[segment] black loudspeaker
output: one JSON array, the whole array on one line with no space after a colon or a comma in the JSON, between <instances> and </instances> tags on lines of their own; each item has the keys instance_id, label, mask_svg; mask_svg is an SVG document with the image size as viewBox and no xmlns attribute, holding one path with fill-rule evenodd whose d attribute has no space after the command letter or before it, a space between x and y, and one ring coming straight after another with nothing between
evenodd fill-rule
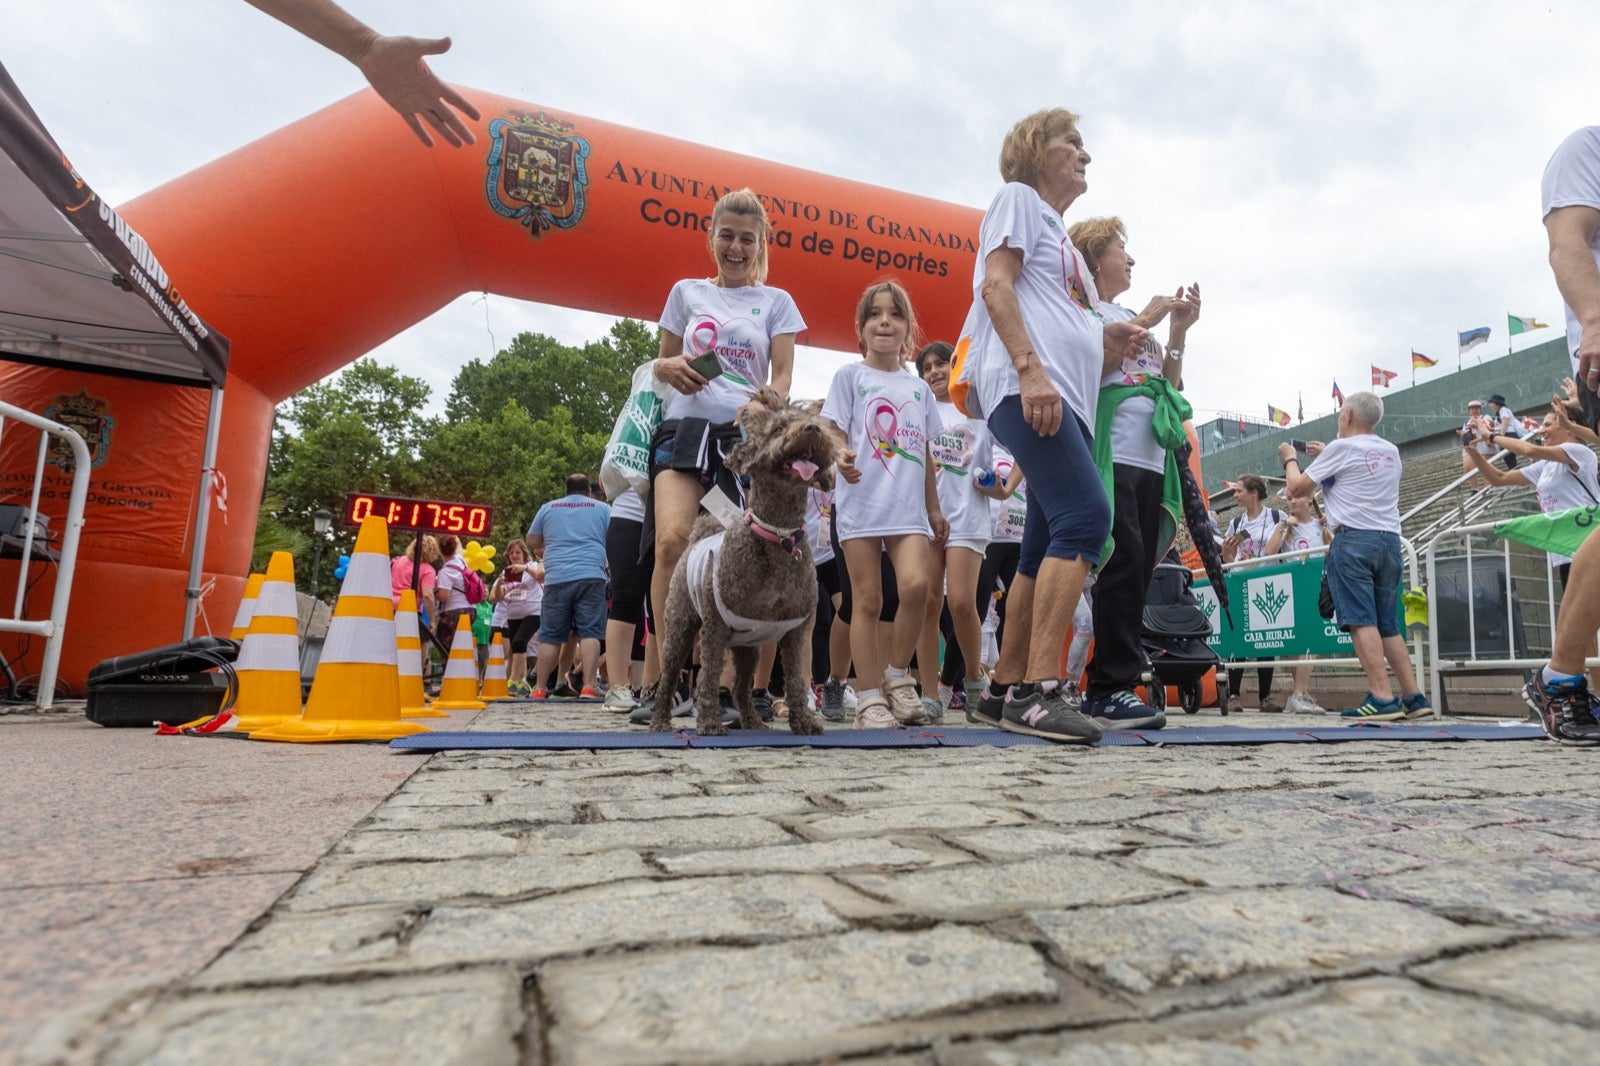
<instances>
[{"instance_id":1,"label":"black loudspeaker","mask_svg":"<svg viewBox=\"0 0 1600 1066\"><path fill-rule=\"evenodd\" d=\"M105 660L91 670L87 679L87 720L109 727L150 727L160 722L175 726L220 712L234 687L231 666L238 654L239 643L225 638L203 637L146 651Z\"/></svg>"}]
</instances>

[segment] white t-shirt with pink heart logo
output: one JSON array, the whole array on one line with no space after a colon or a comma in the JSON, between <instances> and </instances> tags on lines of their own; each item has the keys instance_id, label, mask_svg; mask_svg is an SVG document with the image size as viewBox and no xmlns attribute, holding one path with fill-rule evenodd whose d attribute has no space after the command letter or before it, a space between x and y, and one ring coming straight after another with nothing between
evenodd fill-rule
<instances>
[{"instance_id":1,"label":"white t-shirt with pink heart logo","mask_svg":"<svg viewBox=\"0 0 1600 1066\"><path fill-rule=\"evenodd\" d=\"M885 372L860 362L846 365L836 372L820 415L843 430L862 477L853 485L840 476L836 481L834 503L839 541L910 534L932 535L927 515L925 476L929 440L944 429L930 387L909 371Z\"/></svg>"},{"instance_id":2,"label":"white t-shirt with pink heart logo","mask_svg":"<svg viewBox=\"0 0 1600 1066\"><path fill-rule=\"evenodd\" d=\"M665 386L664 420L698 417L715 422L732 422L738 410L760 386L769 384L771 338L801 332L806 326L792 298L783 290L766 285L724 289L707 279L687 279L674 284L660 319L661 328L682 337L684 357L692 358L714 352L723 371L696 394L683 394Z\"/></svg>"}]
</instances>

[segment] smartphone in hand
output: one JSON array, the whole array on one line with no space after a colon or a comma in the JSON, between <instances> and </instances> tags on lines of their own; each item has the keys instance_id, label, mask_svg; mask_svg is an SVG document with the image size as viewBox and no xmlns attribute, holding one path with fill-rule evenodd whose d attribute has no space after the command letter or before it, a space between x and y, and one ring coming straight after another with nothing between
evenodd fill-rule
<instances>
[{"instance_id":1,"label":"smartphone in hand","mask_svg":"<svg viewBox=\"0 0 1600 1066\"><path fill-rule=\"evenodd\" d=\"M1302 454L1306 454L1308 450L1308 442L1301 439L1291 439L1290 443L1295 451Z\"/></svg>"},{"instance_id":2,"label":"smartphone in hand","mask_svg":"<svg viewBox=\"0 0 1600 1066\"><path fill-rule=\"evenodd\" d=\"M709 382L724 372L714 351L708 351L689 360L689 365L703 378Z\"/></svg>"}]
</instances>

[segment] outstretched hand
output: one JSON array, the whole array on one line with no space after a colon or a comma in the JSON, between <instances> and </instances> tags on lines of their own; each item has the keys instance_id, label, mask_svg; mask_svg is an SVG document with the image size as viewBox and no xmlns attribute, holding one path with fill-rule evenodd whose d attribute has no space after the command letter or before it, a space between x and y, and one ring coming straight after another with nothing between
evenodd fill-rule
<instances>
[{"instance_id":1,"label":"outstretched hand","mask_svg":"<svg viewBox=\"0 0 1600 1066\"><path fill-rule=\"evenodd\" d=\"M381 98L399 113L419 139L430 148L434 143L423 123L427 123L444 141L454 147L475 143L475 137L455 111L473 120L481 118L479 112L466 99L436 76L424 60L425 56L442 54L451 46L450 38L427 39L405 36L375 36L365 49L351 58Z\"/></svg>"},{"instance_id":2,"label":"outstretched hand","mask_svg":"<svg viewBox=\"0 0 1600 1066\"><path fill-rule=\"evenodd\" d=\"M1185 288L1181 287L1172 299L1171 316L1171 329L1181 332L1186 331L1200 317L1201 303L1199 285L1195 283Z\"/></svg>"}]
</instances>

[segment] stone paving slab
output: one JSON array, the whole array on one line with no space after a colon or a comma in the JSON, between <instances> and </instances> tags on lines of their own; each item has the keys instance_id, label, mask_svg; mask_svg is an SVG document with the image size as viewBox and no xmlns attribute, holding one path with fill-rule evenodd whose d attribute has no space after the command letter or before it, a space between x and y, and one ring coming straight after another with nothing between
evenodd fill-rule
<instances>
[{"instance_id":1,"label":"stone paving slab","mask_svg":"<svg viewBox=\"0 0 1600 1066\"><path fill-rule=\"evenodd\" d=\"M1392 965L1496 936L1492 932L1467 928L1407 906L1356 899L1328 889L1289 888L1189 894L1145 903L1069 911L1039 911L1028 916L1064 958L1128 992L1141 995L1160 990L1214 986L1238 977L1347 971L1364 963Z\"/></svg>"},{"instance_id":2,"label":"stone paving slab","mask_svg":"<svg viewBox=\"0 0 1600 1066\"><path fill-rule=\"evenodd\" d=\"M939 1066L1251 1066L1286 1063L1309 1066L1381 1063L1385 1066L1436 1066L1448 1063L1503 1064L1595 1062L1600 1056L1600 1032L1464 997L1429 992L1403 981L1375 980L1350 984L1272 1007L1270 1013L1226 1012L1185 1025L1121 1029L1115 1036L1099 1037L1083 1033L961 1046L938 1055Z\"/></svg>"},{"instance_id":3,"label":"stone paving slab","mask_svg":"<svg viewBox=\"0 0 1600 1066\"><path fill-rule=\"evenodd\" d=\"M699 949L651 959L624 959L553 964L540 973L540 985L551 1011L550 1039L558 1062L583 1063L725 1062L810 1060L892 1039L894 1023L991 1004L1054 997L1058 985L1032 949L969 929L942 927L915 933L858 932L745 950Z\"/></svg>"}]
</instances>

